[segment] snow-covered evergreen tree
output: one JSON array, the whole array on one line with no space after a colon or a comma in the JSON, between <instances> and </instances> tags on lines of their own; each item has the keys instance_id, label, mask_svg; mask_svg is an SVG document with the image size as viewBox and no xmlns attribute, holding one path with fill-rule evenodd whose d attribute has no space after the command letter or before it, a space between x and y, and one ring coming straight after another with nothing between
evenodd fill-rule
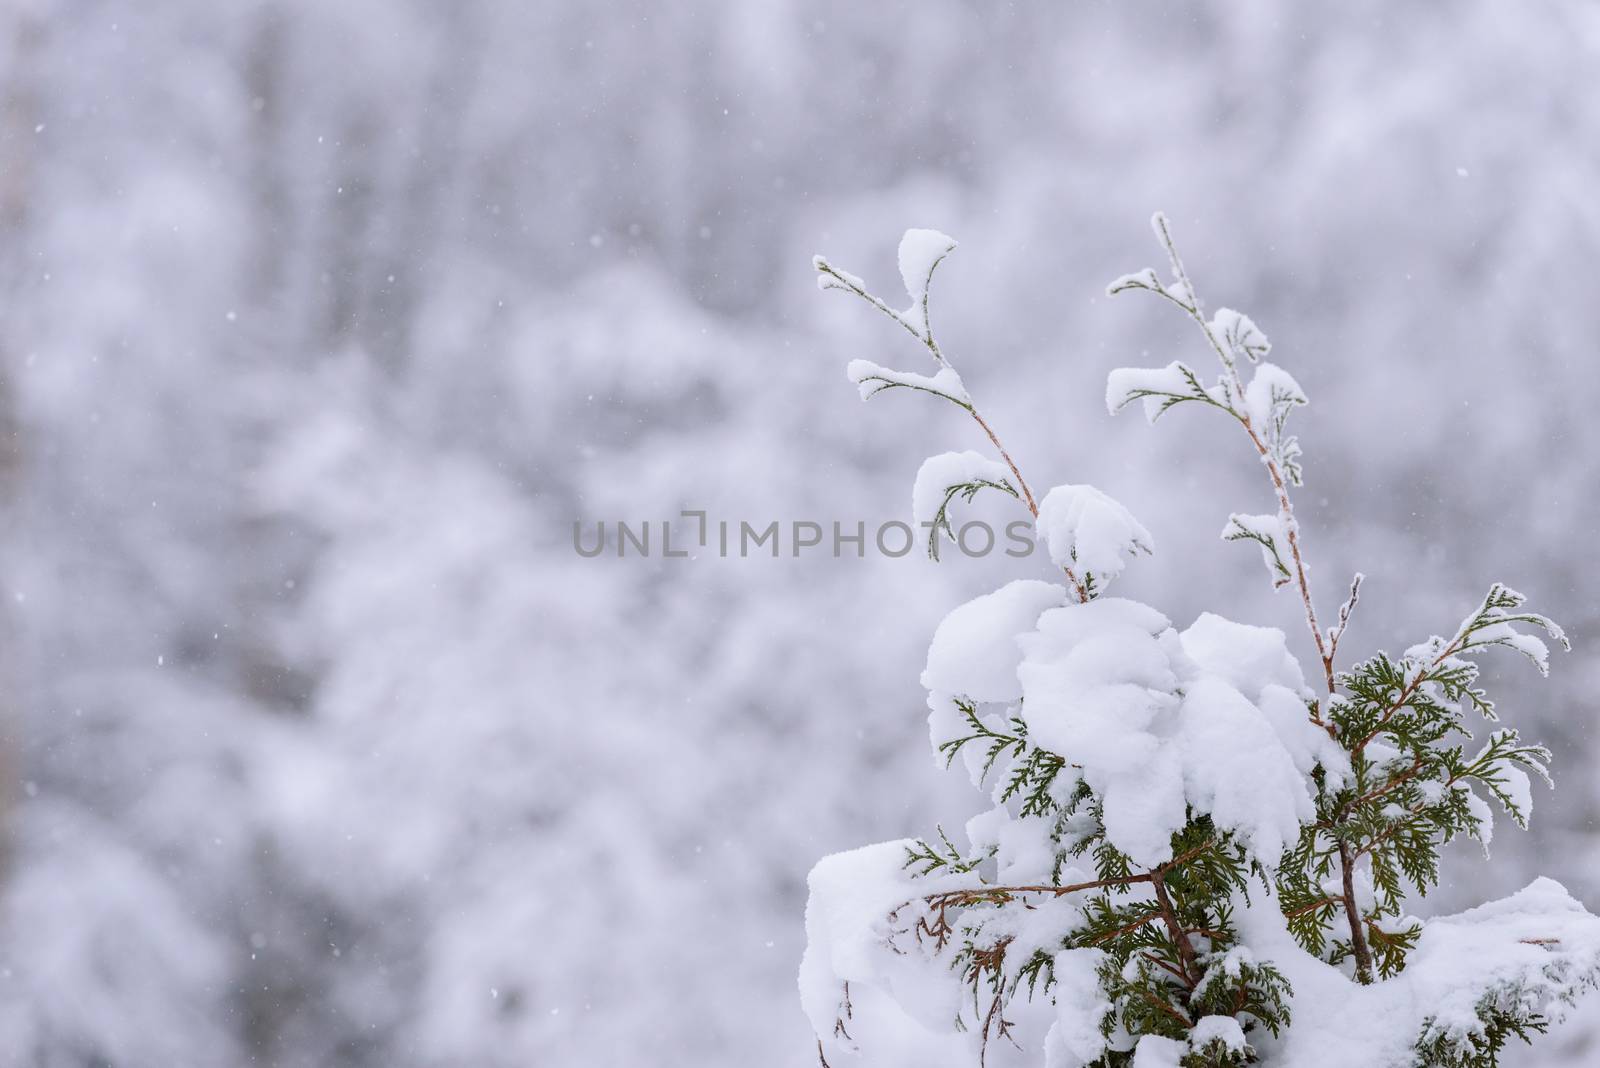
<instances>
[{"instance_id":1,"label":"snow-covered evergreen tree","mask_svg":"<svg viewBox=\"0 0 1600 1068\"><path fill-rule=\"evenodd\" d=\"M1218 368L1208 373L1184 363L1112 372L1106 394L1112 413L1138 401L1151 421L1191 401L1237 422L1272 491L1270 511L1228 515L1221 537L1259 548L1273 587L1294 590L1318 660L1309 680L1281 632L1206 613L1180 631L1157 609L1106 592L1155 539L1122 505L1093 486L1064 484L1036 497L936 339L929 310L929 281L956 243L937 231L909 230L898 251L909 306L899 311L823 256L814 260L822 288L850 292L900 325L933 357L931 375L854 360L848 370L865 399L897 388L933 395L977 421L996 454L946 453L922 465L912 508L933 556L956 531L953 510L985 492L1008 496L1029 513L1055 578L1023 578L956 608L935 631L924 672L932 744L942 765L960 765L988 800L960 834L890 842L823 859L811 873L800 989L823 1062L930 1063L949 1058L1073 1068L1493 1066L1508 1039L1540 1032L1600 976L1600 923L1551 879L1461 914L1424 921L1407 914L1407 901L1438 884L1440 848L1462 836L1489 845L1497 808L1523 827L1531 815L1530 775L1548 781L1549 752L1502 725L1479 679L1478 656L1500 646L1548 671L1548 640L1567 645L1560 628L1498 582L1454 629L1395 654L1379 651L1346 666L1339 659L1362 589L1358 573L1330 626L1319 615L1292 492L1302 484L1301 450L1288 421L1308 399L1249 316L1226 308L1206 314L1161 214L1153 221L1171 276L1147 269L1118 279L1108 291L1151 293L1193 320Z\"/></svg>"}]
</instances>

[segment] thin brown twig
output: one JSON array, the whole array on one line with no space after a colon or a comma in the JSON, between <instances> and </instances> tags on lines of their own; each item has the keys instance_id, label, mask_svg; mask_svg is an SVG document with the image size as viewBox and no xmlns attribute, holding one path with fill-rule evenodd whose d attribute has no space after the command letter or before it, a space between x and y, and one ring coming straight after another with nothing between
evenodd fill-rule
<instances>
[{"instance_id":1,"label":"thin brown twig","mask_svg":"<svg viewBox=\"0 0 1600 1068\"><path fill-rule=\"evenodd\" d=\"M1331 895L1283 913L1286 918L1292 918L1335 904L1342 903L1345 898L1341 895Z\"/></svg>"},{"instance_id":2,"label":"thin brown twig","mask_svg":"<svg viewBox=\"0 0 1600 1068\"><path fill-rule=\"evenodd\" d=\"M1416 776L1421 771L1422 763L1420 757L1414 759L1410 767L1390 780L1381 787L1375 788L1353 799L1347 803L1347 809L1353 809L1358 806L1378 799L1386 795Z\"/></svg>"},{"instance_id":3,"label":"thin brown twig","mask_svg":"<svg viewBox=\"0 0 1600 1068\"><path fill-rule=\"evenodd\" d=\"M936 907L942 904L958 906L1028 893L1040 893L1058 896L1088 890L1134 885L1152 882L1158 874L1162 876L1198 857L1216 845L1215 839L1209 839L1185 851L1151 871L1118 878L1103 879L1061 886L1051 885L984 886L967 889L942 891L923 896L922 900Z\"/></svg>"},{"instance_id":4,"label":"thin brown twig","mask_svg":"<svg viewBox=\"0 0 1600 1068\"><path fill-rule=\"evenodd\" d=\"M1405 825L1405 820L1397 820L1386 829L1371 838L1367 843L1356 850L1354 855L1357 859L1364 854L1372 853L1377 847L1397 834ZM1405 810L1407 817L1417 816L1430 804L1425 800L1412 805ZM1464 773L1452 775L1444 781L1441 790L1448 790L1468 775Z\"/></svg>"},{"instance_id":5,"label":"thin brown twig","mask_svg":"<svg viewBox=\"0 0 1600 1068\"><path fill-rule=\"evenodd\" d=\"M1356 901L1354 883L1354 860L1348 843L1341 839L1338 843L1343 889L1343 901L1347 921L1352 933L1352 950L1356 960L1356 979L1364 985L1372 983L1372 957L1365 935L1365 931Z\"/></svg>"},{"instance_id":6,"label":"thin brown twig","mask_svg":"<svg viewBox=\"0 0 1600 1068\"><path fill-rule=\"evenodd\" d=\"M1194 1025L1191 1021L1166 1001L1156 997L1147 990L1141 989L1139 992L1144 999L1170 1016L1187 1032Z\"/></svg>"},{"instance_id":7,"label":"thin brown twig","mask_svg":"<svg viewBox=\"0 0 1600 1068\"><path fill-rule=\"evenodd\" d=\"M1023 494L1025 503L1031 514L1037 519L1038 509L1036 501L1025 479L996 434L974 406L971 410L971 415L985 433L1013 474Z\"/></svg>"},{"instance_id":8,"label":"thin brown twig","mask_svg":"<svg viewBox=\"0 0 1600 1068\"><path fill-rule=\"evenodd\" d=\"M1186 977L1186 985L1192 990L1199 979L1198 966L1193 948L1181 926L1177 921L1176 912L1166 888L1164 878L1161 874L1153 873L1151 881L1161 917L1176 948Z\"/></svg>"},{"instance_id":9,"label":"thin brown twig","mask_svg":"<svg viewBox=\"0 0 1600 1068\"><path fill-rule=\"evenodd\" d=\"M1127 934L1163 917L1160 909L1155 909L1124 924L1114 929L1100 933L1091 939L1091 943L1097 946Z\"/></svg>"},{"instance_id":10,"label":"thin brown twig","mask_svg":"<svg viewBox=\"0 0 1600 1068\"><path fill-rule=\"evenodd\" d=\"M1347 598L1338 611L1336 624L1328 633L1329 645L1328 654L1331 661L1336 656L1339 643L1347 629L1353 613L1359 603L1360 589L1365 577L1361 572L1356 572L1353 577Z\"/></svg>"},{"instance_id":11,"label":"thin brown twig","mask_svg":"<svg viewBox=\"0 0 1600 1068\"><path fill-rule=\"evenodd\" d=\"M1176 968L1155 954L1146 951L1141 953L1141 957L1174 977L1181 982L1187 982L1186 977Z\"/></svg>"},{"instance_id":12,"label":"thin brown twig","mask_svg":"<svg viewBox=\"0 0 1600 1068\"><path fill-rule=\"evenodd\" d=\"M1323 667L1328 691L1335 692L1333 664L1327 641L1318 621L1287 482L1282 470L1252 423L1249 412L1230 405L1229 410L1244 428L1270 475L1295 568L1295 580L1305 608L1306 620ZM1234 357L1217 337L1205 317L1198 294L1189 278L1170 232L1165 216L1157 215L1156 225L1175 274L1183 289L1184 300L1174 300L1196 323L1228 373L1235 398L1241 402L1246 393Z\"/></svg>"},{"instance_id":13,"label":"thin brown twig","mask_svg":"<svg viewBox=\"0 0 1600 1068\"><path fill-rule=\"evenodd\" d=\"M838 287L852 293L902 326L927 348L939 366L955 371L934 337L925 299L923 304L924 324L920 330L853 279L839 271L826 261L820 259L815 263L816 269L829 276ZM1039 510L1035 497L1017 465L992 428L979 411L969 392L964 407L988 438L1016 480L1030 514L1037 520ZM1073 568L1064 565L1062 569L1080 603L1088 602L1089 598L1087 583L1076 574Z\"/></svg>"},{"instance_id":14,"label":"thin brown twig","mask_svg":"<svg viewBox=\"0 0 1600 1068\"><path fill-rule=\"evenodd\" d=\"M1060 896L1080 891L1151 882L1153 877L1149 872L1123 878L1105 879L1062 886L1040 885L1005 886L991 886L940 892L924 896L923 900L933 905L946 904L961 905L1029 893L1042 893Z\"/></svg>"}]
</instances>

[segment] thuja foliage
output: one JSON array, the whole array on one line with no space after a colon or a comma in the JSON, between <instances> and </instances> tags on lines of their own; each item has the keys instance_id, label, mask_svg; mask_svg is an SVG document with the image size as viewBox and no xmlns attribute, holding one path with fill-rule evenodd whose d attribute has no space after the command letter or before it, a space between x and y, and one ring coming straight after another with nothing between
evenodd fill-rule
<instances>
[{"instance_id":1,"label":"thuja foliage","mask_svg":"<svg viewBox=\"0 0 1600 1068\"><path fill-rule=\"evenodd\" d=\"M1006 770L995 791L999 803L1014 805L1020 818L1044 820L1053 854L1049 887L997 888L941 894L930 899L939 915L931 930L941 944L954 939L959 946L951 960L970 984L983 1041L1008 1034L1005 1004L1024 989L1030 998L1055 987L1054 954L1076 946L1102 952L1095 971L1112 1007L1098 1022L1105 1036L1115 1029L1186 1040L1195 1020L1212 1015L1238 1016L1247 1031L1261 1026L1275 1033L1287 1020L1286 981L1270 964L1258 964L1239 951L1229 903L1232 893L1247 891L1252 865L1242 849L1203 815L1196 815L1172 838L1173 860L1144 870L1106 839L1102 805L1086 783L1061 774L1069 765L1065 757L1027 743L1025 722L1012 718L1006 731L983 722L969 702L958 703L971 732L938 745L949 766L969 745L982 750L980 783L1002 762ZM1030 894L1078 895L1082 912L1075 927L1056 943L1033 947L1023 958L1004 913ZM921 874L975 871L991 856L962 854L941 828L935 845L921 839L905 846L905 865ZM1248 1063L1236 1050L1218 1048L1198 1051L1183 1062L1185 1066ZM1094 879L1074 883L1063 878L1073 860L1091 865ZM1110 1067L1131 1064L1132 1051L1108 1051L1100 1063Z\"/></svg>"},{"instance_id":2,"label":"thuja foliage","mask_svg":"<svg viewBox=\"0 0 1600 1068\"><path fill-rule=\"evenodd\" d=\"M1564 642L1558 627L1542 616L1521 611L1522 596L1498 584L1449 641L1433 639L1395 659L1382 652L1335 676L1336 691L1325 704L1330 732L1349 755L1354 775L1337 790L1318 783L1318 819L1307 827L1279 877L1284 902L1294 902L1290 928L1309 950L1328 951L1331 961L1355 956L1358 976L1369 982L1374 967L1384 978L1399 971L1421 927L1401 919L1408 890L1425 894L1438 883L1440 847L1462 834L1488 843L1493 819L1483 796L1488 795L1524 829L1530 816L1529 772L1549 783L1547 749L1522 742L1514 729L1493 729L1480 744L1471 739L1469 715L1495 722L1494 704L1477 684L1478 666L1468 657L1494 644L1517 649L1546 671L1546 649L1537 638L1511 629L1517 622L1540 628ZM1343 905L1345 893L1324 893L1321 888L1335 871L1342 877L1365 858L1375 898L1343 932L1334 920L1335 904Z\"/></svg>"},{"instance_id":3,"label":"thuja foliage","mask_svg":"<svg viewBox=\"0 0 1600 1068\"><path fill-rule=\"evenodd\" d=\"M934 336L929 302L930 279L956 243L934 231L909 231L898 258L911 307L899 312L826 258L815 259L821 286L856 296L907 331L934 361L927 376L855 360L849 370L864 399L901 388L947 400L980 428L996 458L948 453L925 464L916 493L935 559L941 535L954 537L954 506L992 488L1030 512L1062 582L1015 582L954 612L935 637L926 675L935 748L945 766L965 769L993 805L965 829L829 858L814 871L802 985L823 1061L856 1053L864 990L898 998L907 966L940 970L961 994L948 1002L948 1030L967 1035L981 1064L1001 1050L1057 1068L1216 1068L1252 1064L1493 1065L1508 1038L1536 1034L1600 972L1600 925L1547 879L1507 902L1427 925L1407 916L1406 901L1438 885L1441 848L1462 835L1489 844L1495 806L1525 827L1531 811L1530 774L1548 782L1549 752L1502 726L1479 678L1478 657L1501 647L1548 671L1548 640L1567 646L1561 629L1500 583L1449 634L1341 666L1338 654L1363 590L1357 573L1330 627L1320 622L1291 494L1305 476L1290 416L1308 400L1250 317L1225 308L1207 316L1162 216L1153 219L1171 277L1147 269L1118 279L1108 291L1152 294L1194 323L1216 368L1208 375L1184 363L1112 372L1106 396L1111 412L1140 401L1151 422L1185 404L1213 409L1237 424L1266 477L1271 512L1229 514L1221 537L1258 548L1274 588L1293 588L1318 661L1310 686L1279 633L1206 615L1180 634L1155 609L1106 595L1106 588L1152 539L1123 507L1091 486L1060 485L1037 499ZM1348 1034L1353 1005L1372 1033ZM1407 971L1411 957L1427 944L1427 962ZM917 1019L930 1009L901 1003Z\"/></svg>"}]
</instances>

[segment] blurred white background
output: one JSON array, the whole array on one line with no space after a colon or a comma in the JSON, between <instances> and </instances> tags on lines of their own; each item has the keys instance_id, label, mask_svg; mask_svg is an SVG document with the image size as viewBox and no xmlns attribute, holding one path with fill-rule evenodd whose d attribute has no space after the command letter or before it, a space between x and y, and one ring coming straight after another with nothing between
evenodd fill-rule
<instances>
[{"instance_id":1,"label":"blurred white background","mask_svg":"<svg viewBox=\"0 0 1600 1068\"><path fill-rule=\"evenodd\" d=\"M1131 506L1160 550L1124 587L1183 624L1205 606L1303 638L1295 602L1267 591L1255 553L1216 540L1228 513L1270 507L1254 463L1222 423L1181 410L1155 428L1103 412L1104 374L1114 366L1204 358L1179 316L1103 286L1157 259L1146 219L1167 210L1204 298L1250 311L1309 394L1302 517L1321 597L1331 609L1357 567L1370 578L1345 650L1360 655L1448 629L1499 578L1568 625L1577 645L1545 685L1518 663L1496 680L1507 719L1554 747L1560 791L1540 797L1533 831L1457 852L1430 909L1457 909L1549 873L1600 906L1596 581L1600 196L1600 10L1589 4L956 3L319 0L10 0L0 5L0 771L5 825L0 907L0 1064L49 1068L180 1066L810 1065L815 1055L794 991L806 871L821 853L961 821L974 795L928 753L918 672L933 624L958 602L1043 561L579 558L573 521L660 520L688 507L738 521L907 519L912 475L926 454L984 444L960 414L899 392L862 407L842 368L853 356L921 370L913 341L854 302L815 292L808 258L821 251L895 295L894 245L907 225L938 227L963 241L936 281L935 314L947 347L1034 485L1092 481ZM1600 1028L1578 1024L1519 1064L1600 1063Z\"/></svg>"}]
</instances>

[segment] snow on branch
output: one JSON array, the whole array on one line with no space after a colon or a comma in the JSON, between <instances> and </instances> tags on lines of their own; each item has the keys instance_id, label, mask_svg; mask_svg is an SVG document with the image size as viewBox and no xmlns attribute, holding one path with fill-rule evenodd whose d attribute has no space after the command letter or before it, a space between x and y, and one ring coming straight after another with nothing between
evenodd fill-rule
<instances>
[{"instance_id":1,"label":"snow on branch","mask_svg":"<svg viewBox=\"0 0 1600 1068\"><path fill-rule=\"evenodd\" d=\"M1220 308L1213 316L1210 327L1224 343L1228 350L1235 358L1243 356L1253 363L1260 362L1270 351L1271 345L1263 331L1245 314L1228 308Z\"/></svg>"},{"instance_id":2,"label":"snow on branch","mask_svg":"<svg viewBox=\"0 0 1600 1068\"><path fill-rule=\"evenodd\" d=\"M1285 558L1287 542L1281 519L1278 515L1248 515L1233 513L1221 533L1221 539L1229 541L1253 541L1260 547L1263 562L1269 572L1274 590L1292 582L1294 577Z\"/></svg>"},{"instance_id":3,"label":"snow on branch","mask_svg":"<svg viewBox=\"0 0 1600 1068\"><path fill-rule=\"evenodd\" d=\"M1245 390L1244 408L1249 418L1249 424L1265 444L1267 457L1279 467L1290 484L1296 486L1303 484L1299 459L1301 451L1296 438L1285 433L1286 420L1294 408L1310 403L1303 390L1288 372L1271 363L1261 363Z\"/></svg>"},{"instance_id":4,"label":"snow on branch","mask_svg":"<svg viewBox=\"0 0 1600 1068\"><path fill-rule=\"evenodd\" d=\"M1383 982L1361 986L1299 947L1285 928L1281 901L1254 901L1241 907L1240 924L1260 953L1270 954L1292 986L1292 1024L1279 1036L1253 1037L1260 1063L1276 1068L1329 1068L1332 1064L1381 1068L1488 1068L1500 1062L1491 1053L1513 1037L1528 1038L1563 1018L1600 979L1600 920L1585 911L1558 882L1541 877L1511 896L1458 914L1434 918L1418 928L1404 970Z\"/></svg>"},{"instance_id":5,"label":"snow on branch","mask_svg":"<svg viewBox=\"0 0 1600 1068\"><path fill-rule=\"evenodd\" d=\"M1029 485L989 422L984 418L934 336L929 313L929 287L936 268L956 246L956 241L935 230L911 229L902 237L897 256L901 279L913 304L904 312L897 311L867 289L862 279L837 267L820 254L812 259L820 289L850 292L904 328L920 341L937 363L938 370L931 376L894 370L863 359L850 362L847 371L864 400L888 389L906 388L938 396L965 410L987 437L1008 470L1010 478L1004 481L1036 517L1040 510ZM1071 565L1062 565L1067 579L1079 602L1093 597L1092 582L1080 576ZM937 528L930 539L930 553L937 558Z\"/></svg>"},{"instance_id":6,"label":"snow on branch","mask_svg":"<svg viewBox=\"0 0 1600 1068\"><path fill-rule=\"evenodd\" d=\"M1123 505L1094 487L1085 485L1061 485L1050 490L1040 504L1036 524L1037 536L1057 566L1073 569L1093 591L1101 591L1122 572L1131 558L1138 553L1152 554L1153 538Z\"/></svg>"},{"instance_id":7,"label":"snow on branch","mask_svg":"<svg viewBox=\"0 0 1600 1068\"><path fill-rule=\"evenodd\" d=\"M1518 630L1518 625L1539 629L1565 649L1570 650L1570 643L1562 629L1553 621L1542 614L1518 611L1527 601L1522 594L1500 583L1494 583L1477 610L1465 619L1452 639L1447 642L1437 636L1406 651L1409 659L1443 661L1491 647L1508 648L1528 658L1544 676L1549 673L1549 645L1537 635Z\"/></svg>"},{"instance_id":8,"label":"snow on branch","mask_svg":"<svg viewBox=\"0 0 1600 1068\"><path fill-rule=\"evenodd\" d=\"M937 358L942 359L933 336L929 306L929 295L932 276L943 259L958 246L955 240L935 230L910 228L903 236L898 249L897 260L903 284L912 304L903 311L896 310L869 291L862 278L836 267L822 255L813 256L813 267L818 273L819 289L845 291L857 296L903 327L932 350Z\"/></svg>"},{"instance_id":9,"label":"snow on branch","mask_svg":"<svg viewBox=\"0 0 1600 1068\"><path fill-rule=\"evenodd\" d=\"M897 974L909 977L911 963L894 947L897 913L903 906L911 910L924 895L968 885L972 879L963 872L915 878L906 869L905 854L918 844L909 839L878 844L826 857L813 868L808 878L809 893L805 917L807 944L800 966L799 982L801 1002L823 1049L836 1056L848 1054L857 1047L852 1031L857 1014L870 1007L874 1015L902 1015L889 995ZM878 1004L864 1003L872 996Z\"/></svg>"},{"instance_id":10,"label":"snow on branch","mask_svg":"<svg viewBox=\"0 0 1600 1068\"><path fill-rule=\"evenodd\" d=\"M1146 412L1151 421L1175 404L1190 400L1208 401L1239 421L1266 469L1277 501L1283 538L1279 557L1288 569L1302 599L1306 623L1316 647L1328 689L1333 692L1335 639L1319 622L1289 488L1302 484L1299 441L1284 430L1291 409L1308 402L1304 393L1287 371L1262 361L1271 347L1264 333L1247 315L1225 307L1208 320L1179 254L1167 218L1159 212L1152 217L1152 227L1168 257L1174 280L1165 283L1150 269L1117 279L1108 290L1112 294L1135 289L1152 291L1179 307L1198 327L1224 372L1214 387L1203 387L1194 372L1181 364L1170 365L1165 377L1158 372L1114 370L1108 380L1108 405L1114 410L1141 396L1146 399ZM1248 387L1240 375L1240 360L1260 364ZM1174 367L1183 373L1174 379Z\"/></svg>"},{"instance_id":11,"label":"snow on branch","mask_svg":"<svg viewBox=\"0 0 1600 1068\"><path fill-rule=\"evenodd\" d=\"M851 382L858 386L862 400L867 400L889 389L904 388L925 392L949 401L971 413L973 406L959 375L952 367L944 366L935 374L931 376L893 370L864 359L856 359L847 364L847 374Z\"/></svg>"},{"instance_id":12,"label":"snow on branch","mask_svg":"<svg viewBox=\"0 0 1600 1068\"><path fill-rule=\"evenodd\" d=\"M941 535L953 542L958 539L950 517L951 506L958 497L969 504L983 489L994 489L1020 501L1020 493L1011 483L1009 469L1003 464L972 451L942 453L923 462L915 479L912 504L913 522L916 529L927 531L928 556L938 561Z\"/></svg>"},{"instance_id":13,"label":"snow on branch","mask_svg":"<svg viewBox=\"0 0 1600 1068\"><path fill-rule=\"evenodd\" d=\"M938 231L929 229L909 229L904 233L897 252L897 263L911 306L899 316L904 320L915 324L920 323L920 334L925 340L933 337L929 312L929 291L933 274L945 257L957 247L957 241Z\"/></svg>"},{"instance_id":14,"label":"snow on branch","mask_svg":"<svg viewBox=\"0 0 1600 1068\"><path fill-rule=\"evenodd\" d=\"M1151 423L1180 403L1195 401L1216 406L1232 413L1231 399L1223 386L1205 387L1192 369L1180 362L1175 361L1162 368L1145 369L1135 368L1118 368L1109 373L1107 382L1106 403L1109 413L1115 414L1136 400L1143 400L1146 418Z\"/></svg>"},{"instance_id":15,"label":"snow on branch","mask_svg":"<svg viewBox=\"0 0 1600 1068\"><path fill-rule=\"evenodd\" d=\"M1486 1063L1484 1054L1512 1034L1540 1031L1564 1017L1578 998L1600 983L1600 921L1585 911L1556 881L1541 877L1511 897L1434 921L1426 926L1405 972L1416 1000L1429 1014L1421 1023L1417 1044L1425 1065Z\"/></svg>"}]
</instances>

